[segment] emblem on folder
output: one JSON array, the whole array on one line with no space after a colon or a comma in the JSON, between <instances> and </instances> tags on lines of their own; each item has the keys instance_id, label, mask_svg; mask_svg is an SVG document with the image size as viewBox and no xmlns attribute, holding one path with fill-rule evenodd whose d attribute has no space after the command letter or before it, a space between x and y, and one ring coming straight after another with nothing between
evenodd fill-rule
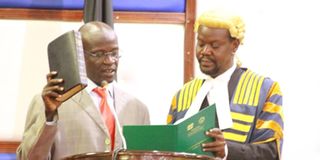
<instances>
[{"instance_id":1,"label":"emblem on folder","mask_svg":"<svg viewBox=\"0 0 320 160\"><path fill-rule=\"evenodd\" d=\"M187 126L187 131L189 131L193 129L194 125L194 123L192 123Z\"/></svg>"},{"instance_id":2,"label":"emblem on folder","mask_svg":"<svg viewBox=\"0 0 320 160\"><path fill-rule=\"evenodd\" d=\"M205 120L205 117L203 116L199 118L198 122L199 124L203 124Z\"/></svg>"}]
</instances>

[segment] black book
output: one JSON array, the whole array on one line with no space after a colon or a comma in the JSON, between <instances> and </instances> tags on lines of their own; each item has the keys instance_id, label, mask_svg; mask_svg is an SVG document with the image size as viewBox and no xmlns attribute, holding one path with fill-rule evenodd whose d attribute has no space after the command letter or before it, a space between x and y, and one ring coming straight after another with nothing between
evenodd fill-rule
<instances>
[{"instance_id":1,"label":"black book","mask_svg":"<svg viewBox=\"0 0 320 160\"><path fill-rule=\"evenodd\" d=\"M84 58L84 54L81 36L80 32L72 30L72 31L67 32L50 42L48 46L48 55L49 65L50 71L58 71L56 78L61 78L65 81L63 83L64 91L61 92L62 97L56 99L59 101L65 101L83 89L87 86L87 81L86 68Z\"/></svg>"}]
</instances>

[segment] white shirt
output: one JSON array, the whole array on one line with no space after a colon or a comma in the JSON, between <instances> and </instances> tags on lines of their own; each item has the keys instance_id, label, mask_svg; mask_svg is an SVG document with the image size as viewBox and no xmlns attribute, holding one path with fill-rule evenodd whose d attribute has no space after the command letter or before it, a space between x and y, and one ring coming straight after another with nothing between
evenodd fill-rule
<instances>
[{"instance_id":1,"label":"white shirt","mask_svg":"<svg viewBox=\"0 0 320 160\"><path fill-rule=\"evenodd\" d=\"M94 82L89 79L87 79L88 84L86 88L85 89L90 96L99 112L100 112L100 107L99 109L101 97L96 93L92 90L97 87L98 87ZM107 102L109 106L110 107L113 114L115 114L115 111L114 106L115 108L114 101L114 96L113 87L116 82L111 82L113 83L108 83L107 87L106 88Z\"/></svg>"}]
</instances>

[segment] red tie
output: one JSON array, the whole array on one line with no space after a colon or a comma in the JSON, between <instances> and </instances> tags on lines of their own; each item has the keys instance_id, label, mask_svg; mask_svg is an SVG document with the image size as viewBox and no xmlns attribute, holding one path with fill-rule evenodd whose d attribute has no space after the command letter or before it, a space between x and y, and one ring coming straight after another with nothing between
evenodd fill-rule
<instances>
[{"instance_id":1,"label":"red tie","mask_svg":"<svg viewBox=\"0 0 320 160\"><path fill-rule=\"evenodd\" d=\"M93 91L97 93L101 98L100 105L100 111L102 115L104 122L107 127L108 128L111 140L111 150L112 152L114 148L115 136L115 120L114 115L113 115L107 102L107 95L105 91L105 88L98 87L93 90Z\"/></svg>"}]
</instances>

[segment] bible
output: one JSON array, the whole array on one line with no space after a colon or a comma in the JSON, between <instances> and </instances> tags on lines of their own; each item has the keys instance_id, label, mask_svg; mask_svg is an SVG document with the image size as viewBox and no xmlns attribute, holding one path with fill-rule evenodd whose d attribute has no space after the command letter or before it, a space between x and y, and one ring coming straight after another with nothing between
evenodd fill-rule
<instances>
[{"instance_id":1,"label":"bible","mask_svg":"<svg viewBox=\"0 0 320 160\"><path fill-rule=\"evenodd\" d=\"M63 83L64 90L59 93L63 96L56 99L60 101L64 102L83 89L87 86L87 81L86 68L84 58L84 54L81 36L80 32L72 30L61 35L49 43L47 49L49 65L50 71L58 71L56 78L61 78L64 80Z\"/></svg>"},{"instance_id":2,"label":"bible","mask_svg":"<svg viewBox=\"0 0 320 160\"><path fill-rule=\"evenodd\" d=\"M162 151L183 152L192 153L202 155L206 155L213 156L212 152L203 152L200 144L213 141L213 139L205 135L205 131L216 127L216 113L215 104L214 104L203 109L194 115L182 121L177 124L167 125L133 125L123 126L123 132L126 142L128 150L157 150Z\"/></svg>"}]
</instances>

